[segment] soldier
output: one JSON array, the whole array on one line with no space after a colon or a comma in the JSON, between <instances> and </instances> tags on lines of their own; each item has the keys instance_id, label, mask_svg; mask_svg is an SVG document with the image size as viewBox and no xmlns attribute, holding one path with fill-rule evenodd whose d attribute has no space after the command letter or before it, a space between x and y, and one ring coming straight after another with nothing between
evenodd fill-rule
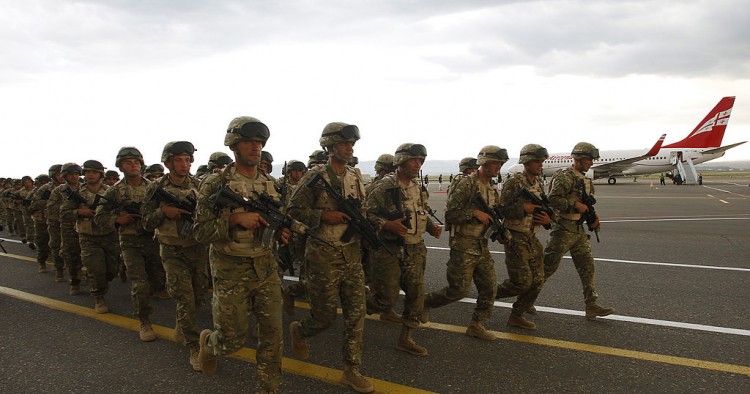
<instances>
[{"instance_id":1,"label":"soldier","mask_svg":"<svg viewBox=\"0 0 750 394\"><path fill-rule=\"evenodd\" d=\"M36 191L32 197L32 204L30 209L35 212L42 212L44 213L36 213L46 218L46 228L49 239L48 244L48 251L52 256L56 272L55 282L64 282L64 261L60 254L61 241L59 211L60 196L59 191L56 197L58 203L54 206L52 210L48 209L48 203L53 194L54 190L65 182L60 173L62 165L58 164L54 164L48 170L50 182L42 186Z\"/></svg>"},{"instance_id":2,"label":"soldier","mask_svg":"<svg viewBox=\"0 0 750 394\"><path fill-rule=\"evenodd\" d=\"M326 164L328 161L328 154L323 150L314 150L309 157L307 165L308 169L311 169L316 166Z\"/></svg>"},{"instance_id":3,"label":"soldier","mask_svg":"<svg viewBox=\"0 0 750 394\"><path fill-rule=\"evenodd\" d=\"M110 187L120 180L120 176L118 172L113 170L109 170L105 172L104 183L105 184Z\"/></svg>"},{"instance_id":4,"label":"soldier","mask_svg":"<svg viewBox=\"0 0 750 394\"><path fill-rule=\"evenodd\" d=\"M505 261L509 278L498 285L496 298L518 296L507 323L509 326L532 330L536 330L536 324L524 318L524 312L535 314L532 303L541 289L544 279L544 263L543 247L536 235L542 225L549 229L551 218L547 212L524 196L524 189L542 202L546 199L540 177L544 160L549 157L546 149L536 144L528 144L521 149L519 163L523 164L525 171L517 173L506 182L500 195L500 212L505 217L504 224L511 233L512 237L509 243L504 245Z\"/></svg>"},{"instance_id":5,"label":"soldier","mask_svg":"<svg viewBox=\"0 0 750 394\"><path fill-rule=\"evenodd\" d=\"M174 141L166 144L163 150L161 160L170 172L147 186L145 202L142 207L143 226L146 231L154 231L160 244L160 255L166 272L168 293L176 300L176 335L184 338L183 343L189 349L189 363L196 372L201 370L198 359L198 341L199 335L196 311L205 301L208 286L206 272L207 258L207 248L192 236L192 211L186 209L197 201L198 181L189 174L196 150L192 143L185 141ZM175 202L168 202L158 196L168 194Z\"/></svg>"},{"instance_id":6,"label":"soldier","mask_svg":"<svg viewBox=\"0 0 750 394\"><path fill-rule=\"evenodd\" d=\"M14 202L13 201L12 194L15 192L13 179L7 178L3 184L4 189L1 195L5 212L6 225L8 229L9 235L13 236L16 235Z\"/></svg>"},{"instance_id":7,"label":"soldier","mask_svg":"<svg viewBox=\"0 0 750 394\"><path fill-rule=\"evenodd\" d=\"M212 172L209 169L208 165L200 165L196 171L195 176L196 179L202 180L207 175Z\"/></svg>"},{"instance_id":8,"label":"soldier","mask_svg":"<svg viewBox=\"0 0 750 394\"><path fill-rule=\"evenodd\" d=\"M26 238L21 240L23 243L27 243L28 247L33 250L36 250L35 237L35 231L34 222L28 210L31 202L31 196L34 190L34 180L29 176L24 176L22 179L22 188L18 191L18 195L20 198L20 205L19 205L21 212L24 226L26 234Z\"/></svg>"},{"instance_id":9,"label":"soldier","mask_svg":"<svg viewBox=\"0 0 750 394\"><path fill-rule=\"evenodd\" d=\"M23 244L28 244L28 239L27 227L24 219L23 200L22 191L25 189L26 177L31 184L31 178L25 175L23 178L14 180L13 187L10 197L10 202L13 212L14 227Z\"/></svg>"},{"instance_id":10,"label":"soldier","mask_svg":"<svg viewBox=\"0 0 750 394\"><path fill-rule=\"evenodd\" d=\"M59 218L61 242L61 249L60 253L68 270L69 278L69 295L79 295L80 287L81 252L79 238L75 228L76 221L74 215L69 215L64 218L61 214L61 206L65 200L64 193L77 192L80 188L80 175L82 171L81 167L75 163L70 162L62 165L61 169L61 173L65 183L59 186L54 189L47 204L47 213L50 218Z\"/></svg>"},{"instance_id":11,"label":"soldier","mask_svg":"<svg viewBox=\"0 0 750 394\"><path fill-rule=\"evenodd\" d=\"M261 156L261 160L258 169L262 171L267 174L271 174L272 168L273 157L270 152L264 151L262 151Z\"/></svg>"},{"instance_id":12,"label":"soldier","mask_svg":"<svg viewBox=\"0 0 750 394\"><path fill-rule=\"evenodd\" d=\"M164 175L164 167L160 164L156 163L149 166L145 169L144 173L144 177L148 180L152 182L160 178Z\"/></svg>"},{"instance_id":13,"label":"soldier","mask_svg":"<svg viewBox=\"0 0 750 394\"><path fill-rule=\"evenodd\" d=\"M213 315L214 321L214 331L205 328L200 334L200 363L203 373L208 376L214 376L217 366L217 357L231 354L242 348L246 342L250 314L256 318L259 333L256 358L260 392L275 392L282 384L281 356L283 332L281 314L281 284L271 247L261 245L263 228L269 225L259 214L242 208L234 209L214 205L212 197L223 186L245 198L257 200L263 192L275 199L279 198L274 186L275 179L260 171L261 150L270 136L268 128L256 118L244 116L233 119L228 126L223 143L234 152L235 162L219 172L209 175L201 186L196 216L195 234L198 240L211 243L210 262L214 283ZM288 229L279 232L283 244L291 234Z\"/></svg>"},{"instance_id":14,"label":"soldier","mask_svg":"<svg viewBox=\"0 0 750 394\"><path fill-rule=\"evenodd\" d=\"M288 207L291 196L295 189L297 188L302 177L307 170L305 164L296 160L290 160L283 171L284 179L278 183L282 185L284 206ZM279 257L284 267L292 266L296 262L303 262L304 250L306 241L305 237L299 234L292 234L288 244L279 246ZM283 309L289 315L293 315L295 306L294 303L295 298L304 297L306 293L304 282L305 282L305 273L304 264L300 264L299 281L292 284L286 287L283 292Z\"/></svg>"},{"instance_id":15,"label":"soldier","mask_svg":"<svg viewBox=\"0 0 750 394\"><path fill-rule=\"evenodd\" d=\"M224 152L217 151L211 154L209 158L208 164L208 168L209 172L218 172L224 168L229 164L233 162L232 158Z\"/></svg>"},{"instance_id":16,"label":"soldier","mask_svg":"<svg viewBox=\"0 0 750 394\"><path fill-rule=\"evenodd\" d=\"M429 321L429 309L446 305L465 297L469 290L473 279L478 291L477 304L471 321L466 330L466 335L490 341L497 339L480 323L490 317L494 303L497 285L494 264L488 249L488 239L484 237L492 218L475 200L480 197L490 209L497 205L499 197L490 180L498 174L501 167L508 159L507 151L497 146L488 145L482 148L479 153L477 163L480 167L478 171L460 179L448 196L446 207L446 223L451 225L450 252L446 275L449 286L426 296L422 322Z\"/></svg>"},{"instance_id":17,"label":"soldier","mask_svg":"<svg viewBox=\"0 0 750 394\"><path fill-rule=\"evenodd\" d=\"M422 190L418 180L420 170L427 155L424 145L407 143L399 146L395 154L394 163L397 167L397 171L382 178L367 196L366 207L369 219L380 227L385 248L371 251L373 259L378 262L372 266L373 273L370 285L371 293L367 300L368 313L391 311L398 299L399 289L403 288L405 292L404 311L402 318L402 331L396 345L397 350L420 356L428 355L427 349L416 343L411 336L412 329L419 327L424 300L424 285L423 281L427 250L424 244L423 235L426 231L438 239L443 229L434 223L428 215L428 193ZM395 256L387 251L396 251Z\"/></svg>"},{"instance_id":18,"label":"soldier","mask_svg":"<svg viewBox=\"0 0 750 394\"><path fill-rule=\"evenodd\" d=\"M96 313L107 313L109 309L103 296L108 292L108 283L117 276L119 261L119 248L117 244L117 236L114 226L108 223L102 225L98 224L93 220L97 201L97 195L103 196L108 187L102 181L105 173L103 165L95 160L87 160L83 165L83 171L85 186L73 192L62 204L60 208L60 219L66 221L75 221L75 229L79 236L81 262L86 269L90 287L90 292L95 302L94 309Z\"/></svg>"},{"instance_id":19,"label":"soldier","mask_svg":"<svg viewBox=\"0 0 750 394\"><path fill-rule=\"evenodd\" d=\"M143 342L154 341L156 337L151 325L150 317L154 311L149 301L150 293L159 291L164 273L159 252L159 245L152 232L144 231L140 209L144 202L147 187L150 182L140 174L145 162L141 153L136 147L125 146L119 150L116 157L115 164L124 175L124 179L119 181L109 188L104 195L106 203L97 207L95 221L102 226L115 226L118 230L120 247L131 283L131 298L135 315L140 319L139 338Z\"/></svg>"},{"instance_id":20,"label":"soldier","mask_svg":"<svg viewBox=\"0 0 750 394\"><path fill-rule=\"evenodd\" d=\"M39 264L39 273L46 273L46 262L50 255L49 234L47 227L46 208L46 203L51 191L49 187L51 182L50 176L46 174L41 174L35 180L38 185L34 190L29 197L30 202L28 210L34 224L35 241L38 246L37 253L37 261ZM40 193L41 190L46 190L46 195Z\"/></svg>"},{"instance_id":21,"label":"soldier","mask_svg":"<svg viewBox=\"0 0 750 394\"><path fill-rule=\"evenodd\" d=\"M569 168L560 170L555 173L550 184L549 202L557 214L558 220L553 224L548 243L544 251L544 261L545 281L556 272L563 256L569 251L581 281L585 303L585 318L593 318L612 314L616 310L599 306L596 302L598 297L595 287L594 275L595 267L588 236L580 217L589 210L588 206L581 202L581 184L588 195L594 195L594 188L592 180L584 175L590 168L595 160L599 158L599 151L594 145L584 142L580 142L572 149L573 165ZM597 215L595 222L589 227L593 230L598 230L600 223Z\"/></svg>"},{"instance_id":22,"label":"soldier","mask_svg":"<svg viewBox=\"0 0 750 394\"><path fill-rule=\"evenodd\" d=\"M337 304L339 299L343 310L345 328L343 349L344 367L342 382L359 392L373 392L373 384L360 374L365 313L365 293L364 274L361 262L361 246L359 233L344 242L341 237L347 230L349 217L341 211L337 201L325 191L304 186L297 188L291 199L289 209L290 214L310 227L317 236L335 245L335 248L309 236L306 242L305 263L308 296L312 310L301 322L291 322L290 331L293 355L302 361L309 356L307 339L316 335L332 325L336 318ZM301 184L307 186L314 176L321 176L345 198L350 197L364 202L365 192L361 177L355 169L347 166L353 155L353 146L360 137L357 126L335 121L325 126L319 142L329 155L328 164L314 167L303 176Z\"/></svg>"}]
</instances>

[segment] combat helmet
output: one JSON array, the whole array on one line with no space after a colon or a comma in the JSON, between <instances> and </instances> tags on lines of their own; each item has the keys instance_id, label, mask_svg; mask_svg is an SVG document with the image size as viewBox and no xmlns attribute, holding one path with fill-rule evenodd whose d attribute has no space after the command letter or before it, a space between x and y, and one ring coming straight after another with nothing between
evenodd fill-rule
<instances>
[{"instance_id":1,"label":"combat helmet","mask_svg":"<svg viewBox=\"0 0 750 394\"><path fill-rule=\"evenodd\" d=\"M118 179L120 178L120 174L116 171L112 170L107 170L105 173L104 177L107 178L114 178Z\"/></svg>"},{"instance_id":2,"label":"combat helmet","mask_svg":"<svg viewBox=\"0 0 750 394\"><path fill-rule=\"evenodd\" d=\"M398 166L410 159L414 158L423 160L422 163L426 159L427 153L425 146L420 144L405 143L400 145L397 149L393 158L394 165Z\"/></svg>"},{"instance_id":3,"label":"combat helmet","mask_svg":"<svg viewBox=\"0 0 750 394\"><path fill-rule=\"evenodd\" d=\"M376 172L383 170L390 172L394 171L394 156L390 154L382 154L376 160L374 168Z\"/></svg>"},{"instance_id":4,"label":"combat helmet","mask_svg":"<svg viewBox=\"0 0 750 394\"><path fill-rule=\"evenodd\" d=\"M536 144L527 144L521 149L519 161L520 164L524 164L531 161L536 160L545 160L549 158L549 155L546 149L540 145Z\"/></svg>"},{"instance_id":5,"label":"combat helmet","mask_svg":"<svg viewBox=\"0 0 750 394\"><path fill-rule=\"evenodd\" d=\"M351 125L341 122L333 122L326 125L319 140L321 147L326 148L342 142L355 142L360 139L360 135L358 127L355 125Z\"/></svg>"},{"instance_id":6,"label":"combat helmet","mask_svg":"<svg viewBox=\"0 0 750 394\"><path fill-rule=\"evenodd\" d=\"M270 135L270 132L267 126L257 119L249 116L241 116L233 119L227 127L224 143L225 146L232 146L242 140L252 140L261 142L264 147Z\"/></svg>"},{"instance_id":7,"label":"combat helmet","mask_svg":"<svg viewBox=\"0 0 750 394\"><path fill-rule=\"evenodd\" d=\"M211 154L208 161L208 168L211 169L218 167L223 167L233 162L232 158L224 152L218 151Z\"/></svg>"},{"instance_id":8,"label":"combat helmet","mask_svg":"<svg viewBox=\"0 0 750 394\"><path fill-rule=\"evenodd\" d=\"M305 164L300 161L296 160L290 160L287 164L285 172L290 171L302 171L303 173L307 171L307 166L306 168Z\"/></svg>"},{"instance_id":9,"label":"combat helmet","mask_svg":"<svg viewBox=\"0 0 750 394\"><path fill-rule=\"evenodd\" d=\"M83 167L82 168L83 172L88 171L95 171L100 172L104 177L105 172L105 168L102 164L102 163L96 160L88 160L83 163Z\"/></svg>"},{"instance_id":10,"label":"combat helmet","mask_svg":"<svg viewBox=\"0 0 750 394\"><path fill-rule=\"evenodd\" d=\"M164 167L160 164L156 163L156 164L149 165L144 171L144 175L157 174L161 174L158 176L164 175Z\"/></svg>"},{"instance_id":11,"label":"combat helmet","mask_svg":"<svg viewBox=\"0 0 750 394\"><path fill-rule=\"evenodd\" d=\"M39 186L50 182L51 180L50 176L46 174L39 174L34 180L35 185Z\"/></svg>"},{"instance_id":12,"label":"combat helmet","mask_svg":"<svg viewBox=\"0 0 750 394\"><path fill-rule=\"evenodd\" d=\"M61 171L62 165L60 164L55 164L51 166L50 166L48 170L48 175L51 177L55 175L55 174L59 174Z\"/></svg>"},{"instance_id":13,"label":"combat helmet","mask_svg":"<svg viewBox=\"0 0 750 394\"><path fill-rule=\"evenodd\" d=\"M207 165L201 165L197 168L195 176L198 177L200 177L211 172Z\"/></svg>"},{"instance_id":14,"label":"combat helmet","mask_svg":"<svg viewBox=\"0 0 750 394\"><path fill-rule=\"evenodd\" d=\"M459 163L459 171L462 173L471 168L477 169L479 166L477 163L477 159L473 157L464 157Z\"/></svg>"},{"instance_id":15,"label":"combat helmet","mask_svg":"<svg viewBox=\"0 0 750 394\"><path fill-rule=\"evenodd\" d=\"M75 173L82 174L82 169L78 164L71 162L67 163L66 163L61 166L61 173L63 176L69 173Z\"/></svg>"},{"instance_id":16,"label":"combat helmet","mask_svg":"<svg viewBox=\"0 0 750 394\"><path fill-rule=\"evenodd\" d=\"M164 147L161 158L161 162L164 163L168 162L174 155L181 154L189 154L191 164L194 160L193 152L198 151L191 142L185 141L173 141L167 143Z\"/></svg>"},{"instance_id":17,"label":"combat helmet","mask_svg":"<svg viewBox=\"0 0 750 394\"><path fill-rule=\"evenodd\" d=\"M319 164L324 164L327 162L328 158L328 154L323 150L316 150L312 152L312 153L309 157L308 164L308 168L312 168L312 166Z\"/></svg>"},{"instance_id":18,"label":"combat helmet","mask_svg":"<svg viewBox=\"0 0 750 394\"><path fill-rule=\"evenodd\" d=\"M507 162L509 158L506 149L497 146L491 145L487 145L481 149L477 157L477 165L481 166L486 163L494 161L503 163Z\"/></svg>"},{"instance_id":19,"label":"combat helmet","mask_svg":"<svg viewBox=\"0 0 750 394\"><path fill-rule=\"evenodd\" d=\"M599 151L593 144L585 142L578 142L574 147L571 153L571 156L576 159L587 157L593 160L599 159Z\"/></svg>"},{"instance_id":20,"label":"combat helmet","mask_svg":"<svg viewBox=\"0 0 750 394\"><path fill-rule=\"evenodd\" d=\"M138 159L143 168L145 164L142 153L136 148L131 146L126 146L119 149L117 154L115 163L116 167L120 168L121 160L128 158L133 158Z\"/></svg>"}]
</instances>

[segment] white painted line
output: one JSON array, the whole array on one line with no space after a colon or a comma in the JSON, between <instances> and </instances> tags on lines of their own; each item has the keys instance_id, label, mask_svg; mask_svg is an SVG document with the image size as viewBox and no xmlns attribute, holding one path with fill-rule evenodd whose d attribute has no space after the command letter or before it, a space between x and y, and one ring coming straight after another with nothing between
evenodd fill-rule
<instances>
[{"instance_id":1,"label":"white painted line","mask_svg":"<svg viewBox=\"0 0 750 394\"><path fill-rule=\"evenodd\" d=\"M730 203L724 200L720 199L719 200L719 201L725 204L729 204Z\"/></svg>"}]
</instances>

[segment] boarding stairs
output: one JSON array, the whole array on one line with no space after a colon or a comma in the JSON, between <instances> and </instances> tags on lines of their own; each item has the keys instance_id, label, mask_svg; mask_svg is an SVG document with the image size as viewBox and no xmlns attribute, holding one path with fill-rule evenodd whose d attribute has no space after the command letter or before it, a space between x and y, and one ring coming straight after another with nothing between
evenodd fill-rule
<instances>
[{"instance_id":1,"label":"boarding stairs","mask_svg":"<svg viewBox=\"0 0 750 394\"><path fill-rule=\"evenodd\" d=\"M684 182L684 184L691 185L698 185L698 175L692 160L689 159L685 161L677 160L677 170Z\"/></svg>"}]
</instances>

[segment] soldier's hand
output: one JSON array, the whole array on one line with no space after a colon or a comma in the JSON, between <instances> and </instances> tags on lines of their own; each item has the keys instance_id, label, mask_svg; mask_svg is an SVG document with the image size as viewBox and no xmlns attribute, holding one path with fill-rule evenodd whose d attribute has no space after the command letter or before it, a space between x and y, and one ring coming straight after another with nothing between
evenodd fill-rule
<instances>
[{"instance_id":1,"label":"soldier's hand","mask_svg":"<svg viewBox=\"0 0 750 394\"><path fill-rule=\"evenodd\" d=\"M133 223L136 219L140 217L140 215L126 213L122 213L115 219L115 223L121 225L127 225Z\"/></svg>"},{"instance_id":2,"label":"soldier's hand","mask_svg":"<svg viewBox=\"0 0 750 394\"><path fill-rule=\"evenodd\" d=\"M95 214L96 213L92 210L88 208L80 208L76 210L76 214L81 217L93 217Z\"/></svg>"},{"instance_id":3,"label":"soldier's hand","mask_svg":"<svg viewBox=\"0 0 750 394\"><path fill-rule=\"evenodd\" d=\"M403 223L404 218L401 218L387 221L383 224L382 228L401 237L406 237L408 229L406 227Z\"/></svg>"},{"instance_id":4,"label":"soldier's hand","mask_svg":"<svg viewBox=\"0 0 750 394\"><path fill-rule=\"evenodd\" d=\"M596 220L595 220L590 227L590 230L592 230L596 229L600 227L600 221L598 217L597 215Z\"/></svg>"},{"instance_id":5,"label":"soldier's hand","mask_svg":"<svg viewBox=\"0 0 750 394\"><path fill-rule=\"evenodd\" d=\"M176 207L170 206L165 205L160 207L165 217L172 220L179 220L181 215L185 214L186 215L191 215L191 212Z\"/></svg>"},{"instance_id":6,"label":"soldier's hand","mask_svg":"<svg viewBox=\"0 0 750 394\"><path fill-rule=\"evenodd\" d=\"M575 201L574 205L577 212L582 214L588 211L588 206L585 204L579 201Z\"/></svg>"},{"instance_id":7,"label":"soldier's hand","mask_svg":"<svg viewBox=\"0 0 750 394\"><path fill-rule=\"evenodd\" d=\"M474 210L473 213L473 217L474 217L480 221L481 223L486 225L490 223L492 218L491 217L491 216L484 212L480 210Z\"/></svg>"},{"instance_id":8,"label":"soldier's hand","mask_svg":"<svg viewBox=\"0 0 750 394\"><path fill-rule=\"evenodd\" d=\"M282 228L280 232L279 233L279 242L283 245L288 245L289 241L290 240L292 236L292 232L290 229L286 228Z\"/></svg>"},{"instance_id":9,"label":"soldier's hand","mask_svg":"<svg viewBox=\"0 0 750 394\"><path fill-rule=\"evenodd\" d=\"M248 230L254 230L258 228L262 225L267 226L270 224L257 213L255 212L233 212L229 217L229 223L230 227L238 225Z\"/></svg>"},{"instance_id":10,"label":"soldier's hand","mask_svg":"<svg viewBox=\"0 0 750 394\"><path fill-rule=\"evenodd\" d=\"M334 225L347 223L351 218L347 215L342 212L334 210L324 210L321 214L321 222L328 224Z\"/></svg>"},{"instance_id":11,"label":"soldier's hand","mask_svg":"<svg viewBox=\"0 0 750 394\"><path fill-rule=\"evenodd\" d=\"M439 225L434 225L429 233L437 239L439 239L443 231L443 227Z\"/></svg>"},{"instance_id":12,"label":"soldier's hand","mask_svg":"<svg viewBox=\"0 0 750 394\"><path fill-rule=\"evenodd\" d=\"M524 202L523 205L523 209L525 213L530 214L534 213L535 209L540 208L542 207L529 202Z\"/></svg>"},{"instance_id":13,"label":"soldier's hand","mask_svg":"<svg viewBox=\"0 0 750 394\"><path fill-rule=\"evenodd\" d=\"M538 211L533 214L533 225L538 226L543 226L547 225L551 223L551 219L547 213L548 212L542 211Z\"/></svg>"}]
</instances>

